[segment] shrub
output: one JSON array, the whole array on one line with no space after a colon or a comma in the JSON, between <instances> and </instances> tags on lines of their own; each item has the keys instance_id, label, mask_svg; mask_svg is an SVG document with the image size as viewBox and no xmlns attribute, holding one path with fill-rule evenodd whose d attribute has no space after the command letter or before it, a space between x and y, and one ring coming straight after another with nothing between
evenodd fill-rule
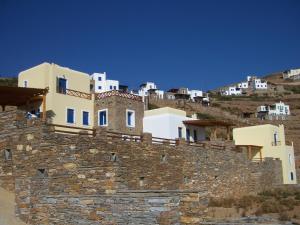
<instances>
[{"instance_id":1,"label":"shrub","mask_svg":"<svg viewBox=\"0 0 300 225\"><path fill-rule=\"evenodd\" d=\"M283 209L283 208L278 201L270 200L266 200L268 201L263 202L261 206L260 205L260 209L263 214L270 213L278 213L282 211Z\"/></svg>"},{"instance_id":2,"label":"shrub","mask_svg":"<svg viewBox=\"0 0 300 225\"><path fill-rule=\"evenodd\" d=\"M277 218L281 221L289 221L290 219L289 215L285 212L280 212L279 214L279 218Z\"/></svg>"},{"instance_id":3,"label":"shrub","mask_svg":"<svg viewBox=\"0 0 300 225\"><path fill-rule=\"evenodd\" d=\"M219 207L230 208L234 206L235 200L232 198L225 198L223 199L210 199L208 206L211 207Z\"/></svg>"}]
</instances>

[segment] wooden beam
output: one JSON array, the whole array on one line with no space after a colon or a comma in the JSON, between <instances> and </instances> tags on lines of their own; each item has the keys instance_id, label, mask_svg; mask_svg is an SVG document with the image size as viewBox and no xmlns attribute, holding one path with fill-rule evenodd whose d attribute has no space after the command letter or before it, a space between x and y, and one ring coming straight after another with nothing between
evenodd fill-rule
<instances>
[{"instance_id":1,"label":"wooden beam","mask_svg":"<svg viewBox=\"0 0 300 225\"><path fill-rule=\"evenodd\" d=\"M42 105L43 109L42 120L45 121L46 121L46 95L43 95L42 98Z\"/></svg>"},{"instance_id":2,"label":"wooden beam","mask_svg":"<svg viewBox=\"0 0 300 225\"><path fill-rule=\"evenodd\" d=\"M252 146L249 146L249 155L248 156L250 161L252 158Z\"/></svg>"},{"instance_id":3,"label":"wooden beam","mask_svg":"<svg viewBox=\"0 0 300 225\"><path fill-rule=\"evenodd\" d=\"M260 156L260 160L262 163L262 151L261 147L259 151Z\"/></svg>"}]
</instances>

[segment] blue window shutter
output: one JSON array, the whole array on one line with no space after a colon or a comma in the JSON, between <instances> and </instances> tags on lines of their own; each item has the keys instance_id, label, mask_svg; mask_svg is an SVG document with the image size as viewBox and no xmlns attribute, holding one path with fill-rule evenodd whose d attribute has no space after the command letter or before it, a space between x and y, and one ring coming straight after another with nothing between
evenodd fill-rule
<instances>
[{"instance_id":1,"label":"blue window shutter","mask_svg":"<svg viewBox=\"0 0 300 225\"><path fill-rule=\"evenodd\" d=\"M127 112L127 121L129 126L133 125L132 124L132 119L131 116L132 118L132 113L131 112Z\"/></svg>"},{"instance_id":2,"label":"blue window shutter","mask_svg":"<svg viewBox=\"0 0 300 225\"><path fill-rule=\"evenodd\" d=\"M59 78L58 80L59 84L59 93L66 94L66 88L67 80L63 78Z\"/></svg>"},{"instance_id":3,"label":"blue window shutter","mask_svg":"<svg viewBox=\"0 0 300 225\"><path fill-rule=\"evenodd\" d=\"M107 124L107 118L106 111L102 111L99 113L100 123L99 125L103 125L102 126Z\"/></svg>"},{"instance_id":4,"label":"blue window shutter","mask_svg":"<svg viewBox=\"0 0 300 225\"><path fill-rule=\"evenodd\" d=\"M67 109L67 122L70 123L74 123L74 110L72 109Z\"/></svg>"},{"instance_id":5,"label":"blue window shutter","mask_svg":"<svg viewBox=\"0 0 300 225\"><path fill-rule=\"evenodd\" d=\"M89 125L89 118L88 120L89 116L89 112L83 111L83 125Z\"/></svg>"}]
</instances>

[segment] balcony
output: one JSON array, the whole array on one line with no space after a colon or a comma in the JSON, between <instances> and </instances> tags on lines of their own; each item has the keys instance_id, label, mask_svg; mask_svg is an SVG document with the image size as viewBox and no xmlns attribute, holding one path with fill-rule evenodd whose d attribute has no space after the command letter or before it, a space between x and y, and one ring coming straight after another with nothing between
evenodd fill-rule
<instances>
[{"instance_id":1,"label":"balcony","mask_svg":"<svg viewBox=\"0 0 300 225\"><path fill-rule=\"evenodd\" d=\"M281 141L277 141L275 142L271 142L271 145L274 146L281 146Z\"/></svg>"},{"instance_id":2,"label":"balcony","mask_svg":"<svg viewBox=\"0 0 300 225\"><path fill-rule=\"evenodd\" d=\"M70 89L67 89L61 88L59 89L58 89L57 93L63 94L67 95L81 98L91 100L91 94L78 91Z\"/></svg>"}]
</instances>

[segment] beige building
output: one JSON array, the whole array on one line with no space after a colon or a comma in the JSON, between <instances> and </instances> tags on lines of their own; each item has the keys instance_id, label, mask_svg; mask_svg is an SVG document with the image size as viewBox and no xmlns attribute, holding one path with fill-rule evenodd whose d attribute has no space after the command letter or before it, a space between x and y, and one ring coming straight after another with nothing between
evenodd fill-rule
<instances>
[{"instance_id":1,"label":"beige building","mask_svg":"<svg viewBox=\"0 0 300 225\"><path fill-rule=\"evenodd\" d=\"M23 87L48 89L48 92L46 96L45 106L39 105L32 105L29 111L33 114L39 115L45 108L48 122L59 125L65 125L64 130L68 127L92 128L94 124L93 96L90 93L90 79L89 74L84 73L54 64L42 63L42 64L21 72L19 75L18 84L19 87Z\"/></svg>"},{"instance_id":2,"label":"beige building","mask_svg":"<svg viewBox=\"0 0 300 225\"><path fill-rule=\"evenodd\" d=\"M233 138L237 146L248 146L250 151L248 153L250 159L255 160L262 160L267 157L278 159L282 160L282 164L283 184L297 184L295 165L294 150L293 145L286 145L284 127L283 125L276 126L268 124L266 125L262 125L239 128L233 129Z\"/></svg>"}]
</instances>

